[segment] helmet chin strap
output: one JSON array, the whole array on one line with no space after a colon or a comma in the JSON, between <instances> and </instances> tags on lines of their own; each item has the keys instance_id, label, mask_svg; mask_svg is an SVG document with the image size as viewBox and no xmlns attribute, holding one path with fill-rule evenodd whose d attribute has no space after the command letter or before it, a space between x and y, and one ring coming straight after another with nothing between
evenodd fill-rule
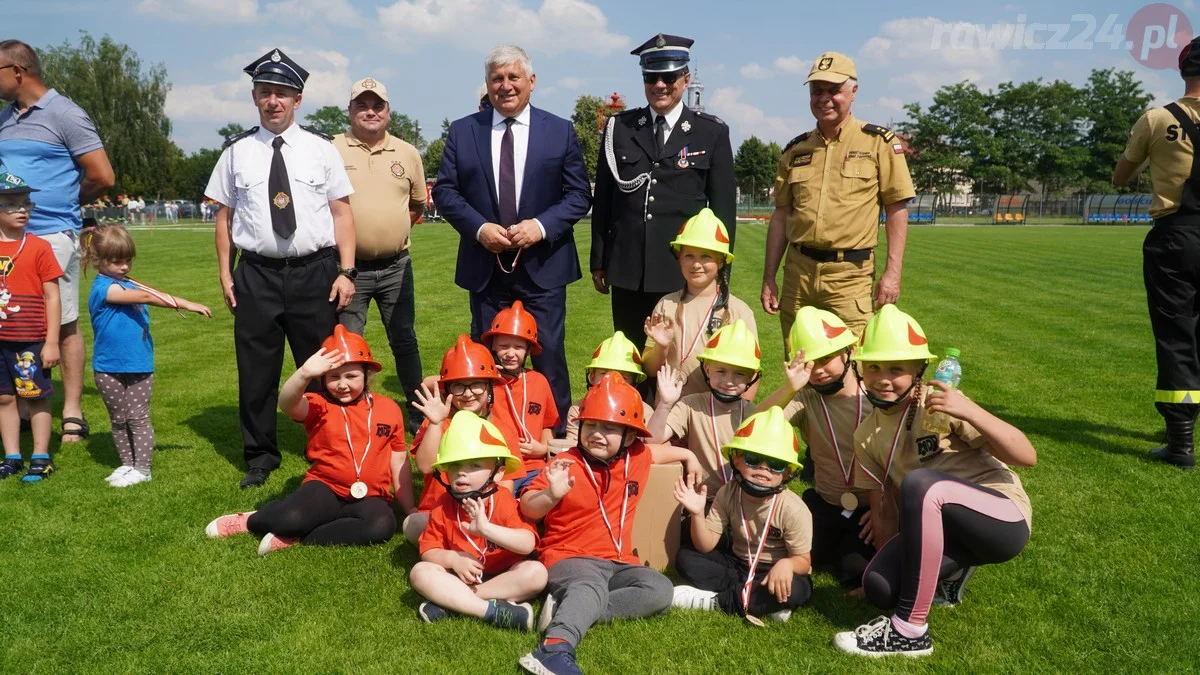
<instances>
[{"instance_id":1,"label":"helmet chin strap","mask_svg":"<svg viewBox=\"0 0 1200 675\"><path fill-rule=\"evenodd\" d=\"M760 485L749 480L739 471L735 471L734 479L738 485L745 493L755 497L767 497L778 493L784 490L786 486L795 476L797 472L792 472L792 475L782 481L780 485L775 487L768 487Z\"/></svg>"},{"instance_id":2,"label":"helmet chin strap","mask_svg":"<svg viewBox=\"0 0 1200 675\"><path fill-rule=\"evenodd\" d=\"M504 461L498 459L493 470L489 475L487 481L478 489L463 492L455 490L447 481L442 478L442 471L434 471L434 478L445 487L447 491L456 501L461 502L466 499L484 499L498 492L499 486L494 480L496 472L504 465Z\"/></svg>"},{"instance_id":3,"label":"helmet chin strap","mask_svg":"<svg viewBox=\"0 0 1200 675\"><path fill-rule=\"evenodd\" d=\"M713 396L718 400L727 404L736 402L742 398L742 394L728 394L720 391L712 386L707 373L701 364L701 371L705 382ZM747 384L747 389L755 384L761 377L761 372L758 372Z\"/></svg>"},{"instance_id":4,"label":"helmet chin strap","mask_svg":"<svg viewBox=\"0 0 1200 675\"><path fill-rule=\"evenodd\" d=\"M921 383L927 365L923 365L910 386L894 400L888 400L882 399L877 396L868 388L864 387L864 391L868 399L876 409L886 411L904 402ZM861 375L858 373L857 364L854 364L855 374L862 381Z\"/></svg>"},{"instance_id":5,"label":"helmet chin strap","mask_svg":"<svg viewBox=\"0 0 1200 675\"><path fill-rule=\"evenodd\" d=\"M610 458L606 460L593 456L580 442L580 448L581 454L586 462L594 466L607 468L620 459L626 453L627 449L624 445ZM624 436L621 441L624 442Z\"/></svg>"},{"instance_id":6,"label":"helmet chin strap","mask_svg":"<svg viewBox=\"0 0 1200 675\"><path fill-rule=\"evenodd\" d=\"M813 388L818 394L825 395L831 395L840 391L843 387L846 375L849 370L849 347L843 353L843 362L844 366L842 375L837 379L825 384L821 385L814 384L810 382L809 386Z\"/></svg>"}]
</instances>

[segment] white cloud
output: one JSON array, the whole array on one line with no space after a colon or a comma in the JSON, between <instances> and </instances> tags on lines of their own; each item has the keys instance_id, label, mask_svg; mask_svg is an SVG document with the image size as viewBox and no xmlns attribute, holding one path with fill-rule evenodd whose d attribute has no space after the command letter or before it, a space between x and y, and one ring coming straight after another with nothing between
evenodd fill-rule
<instances>
[{"instance_id":1,"label":"white cloud","mask_svg":"<svg viewBox=\"0 0 1200 675\"><path fill-rule=\"evenodd\" d=\"M752 104L740 100L745 92L740 86L714 89L706 102L706 108L724 119L743 138L754 135L765 141L785 142L799 133L813 126L812 119L793 118L767 115L763 110Z\"/></svg>"},{"instance_id":2,"label":"white cloud","mask_svg":"<svg viewBox=\"0 0 1200 675\"><path fill-rule=\"evenodd\" d=\"M276 16L294 22L320 22L346 27L361 25L363 19L356 9L346 0L280 0L266 5L265 13L270 16Z\"/></svg>"},{"instance_id":3,"label":"white cloud","mask_svg":"<svg viewBox=\"0 0 1200 675\"><path fill-rule=\"evenodd\" d=\"M805 60L793 55L785 57L778 57L774 62L774 66L778 71L788 74L806 74L812 64L811 60Z\"/></svg>"},{"instance_id":4,"label":"white cloud","mask_svg":"<svg viewBox=\"0 0 1200 675\"><path fill-rule=\"evenodd\" d=\"M607 17L598 7L583 0L544 0L536 11L527 7L519 0L402 0L378 9L378 28L403 34L407 38L396 43L398 50L413 51L427 43L443 44L448 43L471 50L485 50L502 42L505 36L510 36L524 48L554 54L571 51L597 55L606 55L620 49L627 48L631 41L629 37L607 31Z\"/></svg>"},{"instance_id":5,"label":"white cloud","mask_svg":"<svg viewBox=\"0 0 1200 675\"><path fill-rule=\"evenodd\" d=\"M876 107L889 110L902 111L905 103L902 99L894 97L880 97L875 104Z\"/></svg>"},{"instance_id":6,"label":"white cloud","mask_svg":"<svg viewBox=\"0 0 1200 675\"><path fill-rule=\"evenodd\" d=\"M255 21L259 18L259 0L142 0L135 6L135 12L173 21L179 21L213 23L247 23Z\"/></svg>"},{"instance_id":7,"label":"white cloud","mask_svg":"<svg viewBox=\"0 0 1200 675\"><path fill-rule=\"evenodd\" d=\"M580 78L572 76L567 76L560 79L556 82L557 87L568 90L577 90L582 89L585 84L584 80Z\"/></svg>"},{"instance_id":8,"label":"white cloud","mask_svg":"<svg viewBox=\"0 0 1200 675\"><path fill-rule=\"evenodd\" d=\"M879 33L866 41L857 55L860 80L867 89L877 89L879 85L870 83L872 71L899 70L905 74L890 79L886 89L910 98L926 98L941 86L968 80L987 88L1007 78L1012 67L1001 47L1011 43L1004 40L1007 31L1011 31L1011 24L978 25L964 22L946 22L933 17L911 17L889 20L882 25Z\"/></svg>"},{"instance_id":9,"label":"white cloud","mask_svg":"<svg viewBox=\"0 0 1200 675\"><path fill-rule=\"evenodd\" d=\"M750 79L766 79L770 78L772 74L770 70L756 63L750 63L740 68L739 73L742 77Z\"/></svg>"}]
</instances>

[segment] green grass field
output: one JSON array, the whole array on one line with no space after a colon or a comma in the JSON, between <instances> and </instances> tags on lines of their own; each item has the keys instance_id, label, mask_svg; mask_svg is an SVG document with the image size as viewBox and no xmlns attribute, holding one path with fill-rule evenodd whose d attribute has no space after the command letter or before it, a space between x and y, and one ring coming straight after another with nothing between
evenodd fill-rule
<instances>
[{"instance_id":1,"label":"green grass field","mask_svg":"<svg viewBox=\"0 0 1200 675\"><path fill-rule=\"evenodd\" d=\"M936 352L950 345L963 349L964 390L986 407L1026 431L1039 451L1039 465L1019 471L1035 508L1029 547L1012 563L984 568L971 580L964 604L930 614L936 652L926 660L872 662L836 652L830 638L880 613L846 598L829 575L816 574L814 599L785 625L758 630L731 616L692 612L595 627L578 651L587 672L1026 672L1181 672L1198 668L1200 477L1148 462L1145 451L1160 437L1160 420L1153 410L1154 360L1140 273L1141 228L945 228L911 229L900 306L919 318ZM212 321L153 309L158 371L152 412L159 443L151 484L112 489L101 480L117 465L108 420L88 373L85 407L94 435L56 455L60 473L41 485L0 482L0 565L2 569L0 670L7 672L514 672L516 660L535 645L534 635L498 632L472 620L423 625L414 613L419 600L405 581L417 553L398 536L389 544L367 549L296 548L260 560L253 539L207 540L202 527L219 513L251 509L296 487L304 471L302 427L280 419L285 462L263 491L238 491L242 471L231 319L220 301L211 233L159 230L139 232L134 278L214 307ZM418 329L426 371L433 373L456 334L468 328L467 294L452 284L457 235L447 225L420 225L414 235ZM569 287L568 350L577 395L583 391L582 369L593 347L612 331L607 300L582 281ZM765 226L740 226L733 292L757 308ZM765 363L764 392L781 384L782 343L777 320L758 311ZM393 395L400 390L376 315L367 334L385 368L376 388ZM579 247L586 260L588 227L576 228Z\"/></svg>"}]
</instances>

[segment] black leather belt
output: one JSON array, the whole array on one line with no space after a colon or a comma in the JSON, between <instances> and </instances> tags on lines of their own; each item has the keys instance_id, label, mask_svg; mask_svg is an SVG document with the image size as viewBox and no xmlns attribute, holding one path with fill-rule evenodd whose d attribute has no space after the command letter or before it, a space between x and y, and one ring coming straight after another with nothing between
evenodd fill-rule
<instances>
[{"instance_id":1,"label":"black leather belt","mask_svg":"<svg viewBox=\"0 0 1200 675\"><path fill-rule=\"evenodd\" d=\"M404 250L394 255L384 258L366 260L356 259L355 268L360 271L376 271L389 268L396 263L401 260L409 257L409 250Z\"/></svg>"},{"instance_id":2,"label":"black leather belt","mask_svg":"<svg viewBox=\"0 0 1200 675\"><path fill-rule=\"evenodd\" d=\"M241 257L248 262L271 269L279 269L293 267L300 267L332 257L335 250L332 246L307 255L288 258L272 258L248 251L241 251Z\"/></svg>"},{"instance_id":3,"label":"black leather belt","mask_svg":"<svg viewBox=\"0 0 1200 675\"><path fill-rule=\"evenodd\" d=\"M852 262L865 261L870 259L873 252L873 249L853 249L839 250L817 249L802 245L797 245L801 253L806 256L819 262L824 262L847 261Z\"/></svg>"}]
</instances>

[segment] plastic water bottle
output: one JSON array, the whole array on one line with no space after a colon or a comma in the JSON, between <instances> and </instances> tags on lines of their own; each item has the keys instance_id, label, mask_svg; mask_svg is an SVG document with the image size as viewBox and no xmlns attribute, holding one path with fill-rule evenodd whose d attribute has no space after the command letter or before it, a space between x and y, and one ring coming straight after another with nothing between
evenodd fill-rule
<instances>
[{"instance_id":1,"label":"plastic water bottle","mask_svg":"<svg viewBox=\"0 0 1200 675\"><path fill-rule=\"evenodd\" d=\"M962 376L962 369L958 358L962 352L955 348L947 348L945 357L939 362L932 380L939 381L949 384L952 389L958 389ZM922 425L923 429L933 433L942 434L950 432L950 418L947 414L939 412L925 414Z\"/></svg>"}]
</instances>

